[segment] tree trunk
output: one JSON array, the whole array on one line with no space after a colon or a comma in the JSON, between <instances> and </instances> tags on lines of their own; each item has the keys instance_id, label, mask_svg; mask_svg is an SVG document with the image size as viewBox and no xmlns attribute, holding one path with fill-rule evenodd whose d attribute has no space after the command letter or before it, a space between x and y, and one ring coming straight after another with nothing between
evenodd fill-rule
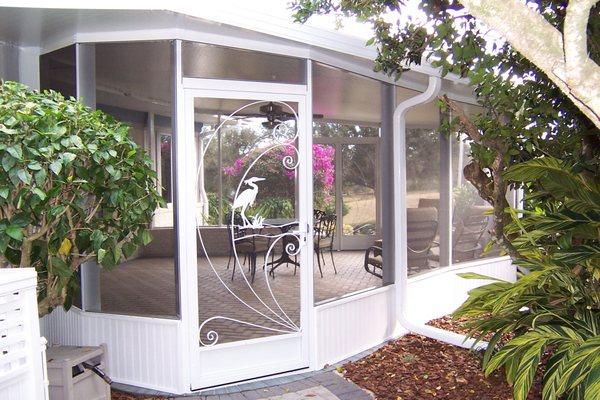
<instances>
[{"instance_id":1,"label":"tree trunk","mask_svg":"<svg viewBox=\"0 0 600 400\"><path fill-rule=\"evenodd\" d=\"M58 307L63 305L66 297L66 290L62 290L61 292L57 292L55 288L54 290L48 292L47 296L42 299L38 302L38 314L40 318L50 313L54 309Z\"/></svg>"}]
</instances>

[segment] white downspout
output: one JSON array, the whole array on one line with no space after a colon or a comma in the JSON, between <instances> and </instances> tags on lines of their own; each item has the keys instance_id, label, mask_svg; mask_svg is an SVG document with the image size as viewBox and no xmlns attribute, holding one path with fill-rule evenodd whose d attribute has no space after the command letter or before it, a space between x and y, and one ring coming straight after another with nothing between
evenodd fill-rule
<instances>
[{"instance_id":1,"label":"white downspout","mask_svg":"<svg viewBox=\"0 0 600 400\"><path fill-rule=\"evenodd\" d=\"M441 87L441 78L430 75L428 87L425 92L401 102L396 108L393 117L393 135L394 139L393 156L394 171L393 175L394 189L394 237L395 249L394 253L396 300L397 308L397 321L400 326L413 333L420 334L450 344L466 348L471 348L476 340L468 339L463 335L441 329L421 323L412 321L407 317L407 292L408 288L407 247L406 228L407 224L406 201L406 153L405 149L406 137L406 114L412 107L432 101L439 94ZM476 347L481 348L487 347L487 343L479 342Z\"/></svg>"}]
</instances>

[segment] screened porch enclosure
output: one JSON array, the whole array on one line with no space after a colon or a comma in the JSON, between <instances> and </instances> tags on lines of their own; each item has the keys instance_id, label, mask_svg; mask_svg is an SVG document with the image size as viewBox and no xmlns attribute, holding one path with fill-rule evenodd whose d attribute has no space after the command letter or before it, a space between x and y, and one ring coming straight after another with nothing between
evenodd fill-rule
<instances>
[{"instance_id":1,"label":"screened porch enclosure","mask_svg":"<svg viewBox=\"0 0 600 400\"><path fill-rule=\"evenodd\" d=\"M393 281L393 277L381 278L385 269L383 255L385 224L390 219L383 206L391 189L389 131L381 124L390 118L390 107L418 93L409 89L395 88L394 101L384 94L386 84L321 63L184 41L182 67L185 75L202 78L248 79L300 84L306 81L306 68L312 68L312 140L313 210L335 217L331 232L323 233L314 250L314 302L319 303L337 299ZM134 140L149 152L153 160L159 183L157 189L165 199L166 207L157 209L151 228L154 240L111 273L101 272L99 300L88 307L102 312L174 317L178 310L174 256L176 229L173 218L176 200L173 193L174 154L173 149L171 67L151 62L156 59L171 60L173 41L99 44L95 45L95 102L97 107L130 125ZM204 232L204 249L207 255L222 258L215 265L235 283L227 224L239 179L254 154L269 145L275 124L280 122L292 129L297 107L254 100L252 105L241 99L204 98L195 105L194 139L197 171L196 210L200 232ZM455 262L480 257L485 241L485 232L462 235L471 237L460 255L457 246L445 245L441 214L452 214L454 232L470 208L486 206L479 201L473 187L462 178L462 167L468 163L468 143L446 143L438 131L440 111L431 103L416 108L407 115L407 202L409 221L414 221L414 246L427 248L427 255L409 263L409 274L414 275L450 264L452 247L457 253ZM268 191L259 191L250 213L268 219L287 219L297 217L298 189L295 174L290 171L277 171L274 162L292 154L291 148L284 148L258 164L258 174L267 179ZM44 56L42 66L55 72L43 74L43 84L69 93L74 77L69 67L73 64L74 50L63 49ZM233 68L232 59L245 58L250 68ZM115 64L112 60L124 60L126 54L135 55L136 62ZM294 267L286 264L277 269L281 276ZM160 288L164 302L152 298L156 288ZM444 175L445 162L451 158L450 175ZM198 266L203 265L205 254L198 250ZM449 193L453 204L440 202ZM274 255L281 256L281 245L274 247ZM212 297L208 289L204 295L207 305ZM377 269L369 267L369 258L377 263ZM119 301L130 294L131 301ZM422 208L435 209L428 214Z\"/></svg>"},{"instance_id":2,"label":"screened porch enclosure","mask_svg":"<svg viewBox=\"0 0 600 400\"><path fill-rule=\"evenodd\" d=\"M132 139L149 154L157 177L156 188L166 203L156 211L149 227L153 240L109 271L87 264L82 273L82 296L74 305L86 315L108 319L148 321L185 326L186 347L191 349L192 388L206 387L309 367L307 351L311 329L355 336L339 354L391 335L396 320L393 314L396 276L404 266L394 265L394 232L399 230L407 236L407 273L410 278L498 253L484 251L491 227L487 207L462 175L463 167L469 163L469 141L449 140L439 129L444 116L433 101L413 108L406 116L405 166L394 165L392 116L397 106L420 92L375 78L374 74L351 72L326 62L183 40L78 44L42 55L42 87L79 95L90 105L129 125ZM294 353L294 363L281 362L258 373L249 369L233 377L226 374L231 365L218 365L223 375L217 376L216 360L253 355L253 362ZM403 167L406 176L406 226L395 226L393 174ZM372 316L378 317L378 331L363 323ZM322 320L319 328L308 323L310 314ZM433 303L435 295L418 301ZM473 106L465 105L470 112L478 112Z\"/></svg>"}]
</instances>

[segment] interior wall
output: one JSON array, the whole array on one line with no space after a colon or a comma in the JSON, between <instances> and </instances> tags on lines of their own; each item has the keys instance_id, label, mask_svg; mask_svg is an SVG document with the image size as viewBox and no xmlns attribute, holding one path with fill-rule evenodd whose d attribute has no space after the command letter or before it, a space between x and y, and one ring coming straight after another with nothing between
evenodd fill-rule
<instances>
[{"instance_id":1,"label":"interior wall","mask_svg":"<svg viewBox=\"0 0 600 400\"><path fill-rule=\"evenodd\" d=\"M63 94L67 98L71 96L76 97L77 93L76 49L76 44L43 54L39 58L39 85L42 90L50 89L55 90Z\"/></svg>"}]
</instances>

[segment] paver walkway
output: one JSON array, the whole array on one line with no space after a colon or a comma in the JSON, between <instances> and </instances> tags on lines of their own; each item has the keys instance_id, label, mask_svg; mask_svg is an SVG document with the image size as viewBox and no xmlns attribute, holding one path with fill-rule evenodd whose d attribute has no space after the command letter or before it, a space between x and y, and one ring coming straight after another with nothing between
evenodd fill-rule
<instances>
[{"instance_id":1,"label":"paver walkway","mask_svg":"<svg viewBox=\"0 0 600 400\"><path fill-rule=\"evenodd\" d=\"M275 400L298 400L302 399L321 400L372 400L373 398L369 393L350 381L344 378L334 371L320 371L322 372L304 374L301 378L290 382L290 377L277 378L270 380L255 382L218 389L206 391L199 394L171 398L175 400L260 400L264 399Z\"/></svg>"},{"instance_id":2,"label":"paver walkway","mask_svg":"<svg viewBox=\"0 0 600 400\"><path fill-rule=\"evenodd\" d=\"M338 400L339 398L326 388L322 386L315 386L317 387L301 390L296 392L292 392L277 396L268 397L266 400L297 400L309 398L311 399L334 400Z\"/></svg>"},{"instance_id":3,"label":"paver walkway","mask_svg":"<svg viewBox=\"0 0 600 400\"><path fill-rule=\"evenodd\" d=\"M158 396L168 398L172 400L261 400L265 399L274 400L298 400L302 399L319 400L372 400L373 396L352 382L344 378L332 369L324 371L310 372L298 375L293 375L265 380L234 385L222 388L207 390L199 393L180 396L175 396L150 390L118 384L113 384L114 389L134 393L139 396Z\"/></svg>"}]
</instances>

